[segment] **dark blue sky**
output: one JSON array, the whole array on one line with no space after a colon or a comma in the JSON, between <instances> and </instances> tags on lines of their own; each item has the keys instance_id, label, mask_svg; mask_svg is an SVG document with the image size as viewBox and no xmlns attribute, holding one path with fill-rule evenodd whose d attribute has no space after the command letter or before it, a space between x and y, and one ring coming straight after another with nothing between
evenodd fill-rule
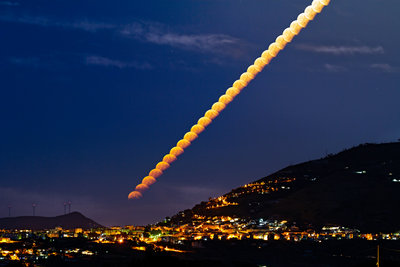
<instances>
[{"instance_id":1,"label":"dark blue sky","mask_svg":"<svg viewBox=\"0 0 400 267\"><path fill-rule=\"evenodd\" d=\"M91 1L64 0L50 1L0 1L0 217L7 216L10 204L14 216L31 214L31 203L38 203L37 214L47 216L58 215L63 212L63 202L71 199L73 208L105 225L153 223L182 209L190 208L196 203L267 175L287 165L321 157L361 143L394 141L400 138L400 55L399 16L400 4L399 0L334 0L234 101L140 200L129 201L126 196L211 105L253 61L311 1L307 0L264 1L260 0L211 0Z\"/></svg>"}]
</instances>

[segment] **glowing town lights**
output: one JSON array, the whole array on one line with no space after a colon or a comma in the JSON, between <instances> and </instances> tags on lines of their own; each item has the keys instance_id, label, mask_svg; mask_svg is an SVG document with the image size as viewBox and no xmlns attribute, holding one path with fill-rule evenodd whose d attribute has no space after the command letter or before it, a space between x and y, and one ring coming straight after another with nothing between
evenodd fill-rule
<instances>
[{"instance_id":1,"label":"glowing town lights","mask_svg":"<svg viewBox=\"0 0 400 267\"><path fill-rule=\"evenodd\" d=\"M164 156L162 161L157 164L155 169L151 170L148 176L143 179L142 184L138 185L135 190L129 194L128 198L133 199L142 197L142 192L147 189L152 184L156 182L156 178L162 175L165 170L169 168L171 163L175 161L184 151L198 136L226 107L240 92L244 88L248 85L263 68L290 42L291 42L295 35L299 34L302 28L306 27L309 21L313 20L317 13L321 12L324 6L328 5L331 0L314 0L311 5L306 8L304 12L299 15L296 20L291 23L289 28L286 28L281 35L276 38L275 42L269 45L268 49L262 53L261 57L257 58L252 65L248 67L247 71L242 74L239 79L234 82L232 86L227 90L225 94L220 97L218 101L212 105L211 109L206 112L204 116L198 120L197 124L192 126L191 130L184 135L183 139L178 142L176 147L171 148L170 153Z\"/></svg>"}]
</instances>

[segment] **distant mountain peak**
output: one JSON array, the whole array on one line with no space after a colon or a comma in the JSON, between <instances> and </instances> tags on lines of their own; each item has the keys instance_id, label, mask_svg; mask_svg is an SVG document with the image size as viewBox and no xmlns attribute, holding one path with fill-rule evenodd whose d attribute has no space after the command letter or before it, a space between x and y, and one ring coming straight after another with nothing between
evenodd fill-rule
<instances>
[{"instance_id":1,"label":"distant mountain peak","mask_svg":"<svg viewBox=\"0 0 400 267\"><path fill-rule=\"evenodd\" d=\"M53 217L31 216L10 217L6 218L0 218L0 229L30 229L34 230L53 229L56 227L61 227L64 229L70 229L81 228L85 229L98 228L103 228L103 226L92 220L84 216L82 213L76 211L66 214Z\"/></svg>"}]
</instances>

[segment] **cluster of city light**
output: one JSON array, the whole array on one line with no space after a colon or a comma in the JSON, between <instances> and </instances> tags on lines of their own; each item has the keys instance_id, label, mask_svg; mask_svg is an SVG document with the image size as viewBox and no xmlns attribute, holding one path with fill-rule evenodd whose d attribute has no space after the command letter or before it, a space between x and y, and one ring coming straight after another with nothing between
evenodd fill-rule
<instances>
[{"instance_id":1,"label":"cluster of city light","mask_svg":"<svg viewBox=\"0 0 400 267\"><path fill-rule=\"evenodd\" d=\"M224 207L229 206L234 206L239 205L238 203L234 202L230 202L228 201L226 196L221 196L211 201L209 201L207 206L206 209L215 209Z\"/></svg>"},{"instance_id":2,"label":"cluster of city light","mask_svg":"<svg viewBox=\"0 0 400 267\"><path fill-rule=\"evenodd\" d=\"M105 247L97 245L87 250L81 247L77 248L71 247L56 249L41 243L46 240L53 242L59 239L65 242L66 238L62 234L57 238L50 237L51 232L43 230L37 231L27 230L30 237L19 240L20 231L12 230L0 230L0 237L5 241L17 241L11 246L0 246L0 261L5 260L18 261L27 266L32 263L42 262L53 256L60 256L68 260L78 259L108 253L103 249L122 245L135 250L145 251L149 249L175 253L182 253L191 252L189 248L197 248L202 243L211 240L244 240L255 239L267 241L280 240L292 242L309 241L341 240L345 239L372 240L400 240L400 232L384 233L363 233L356 229L337 225L330 225L324 226L320 229L314 229L309 226L303 226L284 220L244 218L232 216L208 216L194 214L189 223L179 221L165 226L159 225L114 227L105 229L91 229L83 230L80 237L69 236L68 239L73 240L78 237L81 242L83 237L88 242L94 242L105 245ZM78 231L61 229L56 231L66 232ZM10 237L1 236L6 235Z\"/></svg>"},{"instance_id":3,"label":"cluster of city light","mask_svg":"<svg viewBox=\"0 0 400 267\"><path fill-rule=\"evenodd\" d=\"M329 4L330 0L314 0L311 5L306 8L304 12L299 15L290 25L290 27L286 28L281 35L277 37L275 41L262 53L261 57L257 58L252 65L248 67L246 71L233 84L219 99L198 121L169 152L163 158L149 173L148 176L144 177L141 183L136 186L135 190L130 193L128 198L135 199L142 197L142 193L150 187L163 173L191 144L205 129L226 107L255 77L273 58L277 56L280 51L301 31L301 29L306 27L309 21L313 20L316 15L321 12L323 8Z\"/></svg>"}]
</instances>

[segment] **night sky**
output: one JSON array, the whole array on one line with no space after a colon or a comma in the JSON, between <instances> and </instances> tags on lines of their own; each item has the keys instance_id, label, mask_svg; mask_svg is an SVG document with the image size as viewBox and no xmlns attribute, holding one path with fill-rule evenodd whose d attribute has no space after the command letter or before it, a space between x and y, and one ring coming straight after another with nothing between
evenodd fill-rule
<instances>
[{"instance_id":1,"label":"night sky","mask_svg":"<svg viewBox=\"0 0 400 267\"><path fill-rule=\"evenodd\" d=\"M322 157L365 142L388 142L400 139L400 34L400 0L333 0L223 112L140 200L128 200L127 195L197 120L281 32L310 4L311 0L156 0L146 1L64 0L0 1L0 217L8 216L8 206L12 205L12 216L32 215L31 203L37 203L36 215L47 216L62 215L64 201L72 201L72 208L106 226L153 223L204 200L265 176L288 165Z\"/></svg>"}]
</instances>

